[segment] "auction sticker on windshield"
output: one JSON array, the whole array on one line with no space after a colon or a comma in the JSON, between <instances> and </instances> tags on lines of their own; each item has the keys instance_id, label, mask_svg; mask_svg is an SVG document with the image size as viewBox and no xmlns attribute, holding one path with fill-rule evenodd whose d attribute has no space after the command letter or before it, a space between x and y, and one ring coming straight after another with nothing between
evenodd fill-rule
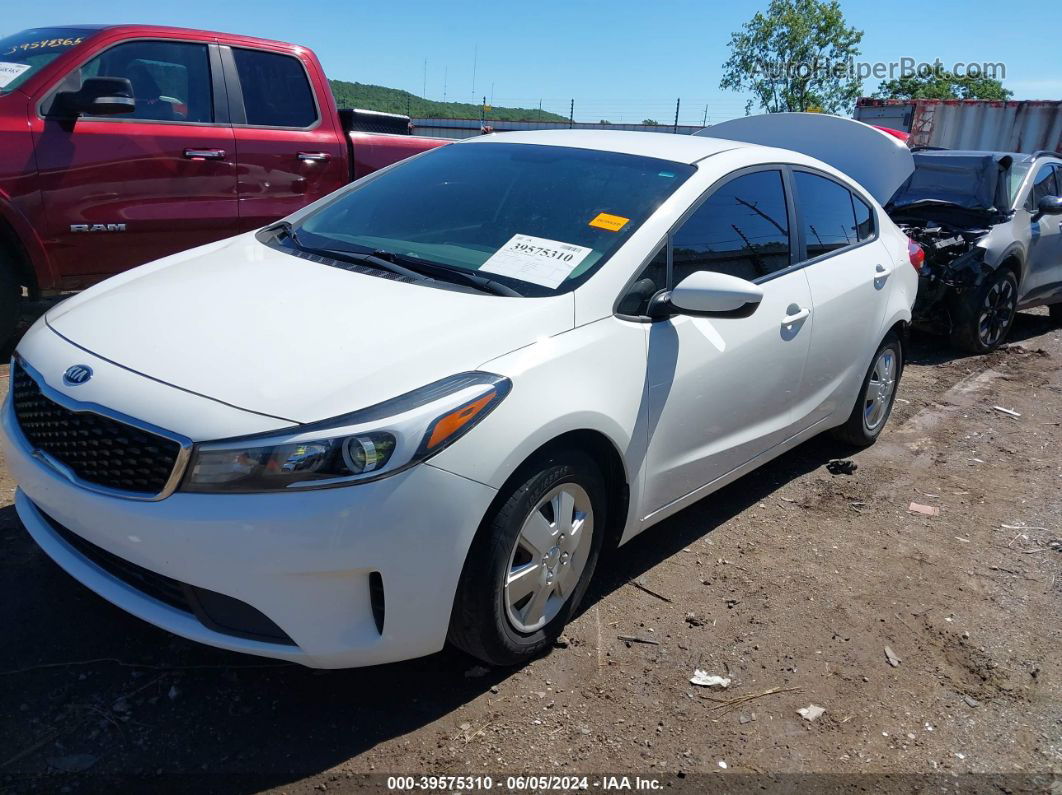
<instances>
[{"instance_id":1,"label":"auction sticker on windshield","mask_svg":"<svg viewBox=\"0 0 1062 795\"><path fill-rule=\"evenodd\" d=\"M502 275L550 288L557 288L591 252L590 248L527 235L516 234L484 262L479 271Z\"/></svg>"},{"instance_id":2,"label":"auction sticker on windshield","mask_svg":"<svg viewBox=\"0 0 1062 795\"><path fill-rule=\"evenodd\" d=\"M29 64L14 63L8 62L0 62L0 88L4 87L24 72L30 68Z\"/></svg>"}]
</instances>

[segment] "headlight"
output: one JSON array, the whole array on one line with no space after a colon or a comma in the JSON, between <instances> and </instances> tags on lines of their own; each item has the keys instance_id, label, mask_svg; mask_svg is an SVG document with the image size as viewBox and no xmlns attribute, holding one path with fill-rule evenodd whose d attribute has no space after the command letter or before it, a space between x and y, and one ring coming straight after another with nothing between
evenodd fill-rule
<instances>
[{"instance_id":1,"label":"headlight","mask_svg":"<svg viewBox=\"0 0 1062 795\"><path fill-rule=\"evenodd\" d=\"M199 444L195 447L181 491L205 493L247 493L334 487L379 478L401 471L437 453L469 431L499 404L512 387L509 379L488 373L474 372L453 376L383 403L330 420L249 437Z\"/></svg>"}]
</instances>

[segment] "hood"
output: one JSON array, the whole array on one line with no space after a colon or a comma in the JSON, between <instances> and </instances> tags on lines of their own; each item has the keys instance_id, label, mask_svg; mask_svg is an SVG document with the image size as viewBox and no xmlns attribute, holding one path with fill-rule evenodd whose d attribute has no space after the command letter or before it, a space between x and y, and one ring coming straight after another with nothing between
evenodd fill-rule
<instances>
[{"instance_id":1,"label":"hood","mask_svg":"<svg viewBox=\"0 0 1062 795\"><path fill-rule=\"evenodd\" d=\"M491 359L573 327L573 297L571 293L549 298L512 298L442 289L347 271L292 256L259 243L252 235L244 235L131 270L58 305L45 317L50 328L87 351L159 381L238 407L294 422L312 422L366 407L448 376L476 368Z\"/></svg>"},{"instance_id":2,"label":"hood","mask_svg":"<svg viewBox=\"0 0 1062 795\"><path fill-rule=\"evenodd\" d=\"M882 130L855 120L819 113L774 113L739 118L713 125L695 134L797 151L832 166L856 181L881 204L885 204L897 189L912 173L914 166L911 152L903 142Z\"/></svg>"},{"instance_id":3,"label":"hood","mask_svg":"<svg viewBox=\"0 0 1062 795\"><path fill-rule=\"evenodd\" d=\"M888 210L900 212L918 206L947 205L954 208L987 215L1003 212L1009 203L1004 178L1013 161L1010 154L940 151L915 152L915 170L897 191L889 203Z\"/></svg>"}]
</instances>

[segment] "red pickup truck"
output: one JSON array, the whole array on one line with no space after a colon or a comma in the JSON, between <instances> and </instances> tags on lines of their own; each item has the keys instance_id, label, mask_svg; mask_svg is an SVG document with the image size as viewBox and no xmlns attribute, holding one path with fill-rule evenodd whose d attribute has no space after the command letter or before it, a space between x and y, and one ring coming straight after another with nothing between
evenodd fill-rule
<instances>
[{"instance_id":1,"label":"red pickup truck","mask_svg":"<svg viewBox=\"0 0 1062 795\"><path fill-rule=\"evenodd\" d=\"M34 298L87 286L119 271L175 252L263 226L368 173L447 141L410 136L402 119L403 134L373 134L351 129L373 113L338 111L319 60L309 49L285 43L188 29L125 25L38 28L0 39L0 348L16 327L23 288Z\"/></svg>"}]
</instances>

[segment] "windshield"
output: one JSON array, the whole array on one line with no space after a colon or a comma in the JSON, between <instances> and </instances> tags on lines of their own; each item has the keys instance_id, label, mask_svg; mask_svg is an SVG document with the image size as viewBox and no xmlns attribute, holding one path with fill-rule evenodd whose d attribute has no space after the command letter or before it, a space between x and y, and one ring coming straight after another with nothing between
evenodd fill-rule
<instances>
[{"instance_id":1,"label":"windshield","mask_svg":"<svg viewBox=\"0 0 1062 795\"><path fill-rule=\"evenodd\" d=\"M1018 162L1013 163L1009 170L1007 182L1008 200L1008 206L1012 207L1016 204L1021 186L1031 167L1031 161Z\"/></svg>"},{"instance_id":2,"label":"windshield","mask_svg":"<svg viewBox=\"0 0 1062 795\"><path fill-rule=\"evenodd\" d=\"M369 179L303 219L295 229L300 245L315 248L391 255L445 266L453 270L482 273L524 295L550 295L570 290L590 276L695 170L693 166L659 159L586 149L522 144L453 144L438 148Z\"/></svg>"},{"instance_id":3,"label":"windshield","mask_svg":"<svg viewBox=\"0 0 1062 795\"><path fill-rule=\"evenodd\" d=\"M28 30L0 39L0 94L12 91L53 60L83 42L93 31L83 28L39 28Z\"/></svg>"}]
</instances>

